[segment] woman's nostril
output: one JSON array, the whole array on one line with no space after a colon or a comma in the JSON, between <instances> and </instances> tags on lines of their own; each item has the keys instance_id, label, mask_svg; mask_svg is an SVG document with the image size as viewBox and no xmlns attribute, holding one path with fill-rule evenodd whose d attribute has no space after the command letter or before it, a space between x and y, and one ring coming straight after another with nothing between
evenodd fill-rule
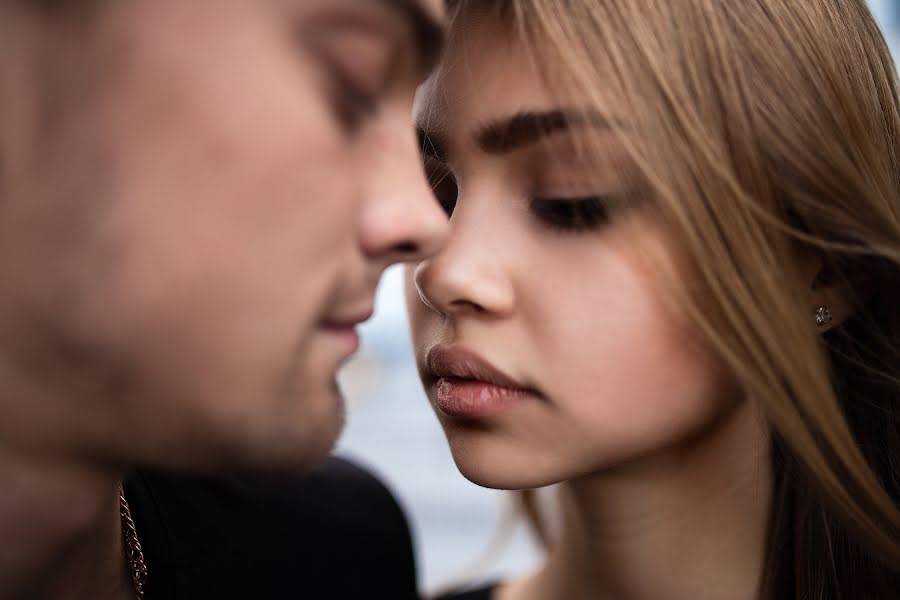
<instances>
[{"instance_id":1,"label":"woman's nostril","mask_svg":"<svg viewBox=\"0 0 900 600\"><path fill-rule=\"evenodd\" d=\"M464 310L469 311L470 313L487 313L486 309L475 301L463 299L458 299L451 302L451 306L458 312Z\"/></svg>"}]
</instances>

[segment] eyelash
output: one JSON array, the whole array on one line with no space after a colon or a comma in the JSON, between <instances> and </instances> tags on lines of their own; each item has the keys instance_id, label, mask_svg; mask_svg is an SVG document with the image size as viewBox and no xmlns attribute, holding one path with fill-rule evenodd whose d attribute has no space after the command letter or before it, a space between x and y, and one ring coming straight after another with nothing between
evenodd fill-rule
<instances>
[{"instance_id":1,"label":"eyelash","mask_svg":"<svg viewBox=\"0 0 900 600\"><path fill-rule=\"evenodd\" d=\"M529 210L534 217L549 229L563 233L581 233L595 230L609 222L609 197L594 196L571 198L532 198L529 203ZM448 168L442 164L436 165L437 159L426 156L425 170L436 199L448 216L451 217L457 201L458 189L456 182Z\"/></svg>"},{"instance_id":2,"label":"eyelash","mask_svg":"<svg viewBox=\"0 0 900 600\"><path fill-rule=\"evenodd\" d=\"M530 201L530 212L543 224L553 230L564 233L581 233L595 230L609 222L610 218L607 198L603 196L591 196L578 198L535 198Z\"/></svg>"},{"instance_id":3,"label":"eyelash","mask_svg":"<svg viewBox=\"0 0 900 600\"><path fill-rule=\"evenodd\" d=\"M424 161L424 165L429 184L437 201L449 218L452 214L457 202L458 188L455 179L449 169L437 159L425 153ZM430 140L424 143L430 144Z\"/></svg>"}]
</instances>

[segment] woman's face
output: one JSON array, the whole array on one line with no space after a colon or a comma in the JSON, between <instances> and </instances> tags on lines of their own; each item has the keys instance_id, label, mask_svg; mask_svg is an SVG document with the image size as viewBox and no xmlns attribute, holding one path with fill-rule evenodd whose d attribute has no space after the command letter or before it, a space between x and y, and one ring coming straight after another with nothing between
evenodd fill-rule
<instances>
[{"instance_id":1,"label":"woman's face","mask_svg":"<svg viewBox=\"0 0 900 600\"><path fill-rule=\"evenodd\" d=\"M643 461L701 438L734 409L726 378L677 311L663 281L676 274L672 251L661 231L638 207L624 208L621 198L639 185L622 175L628 160L606 125L615 115L607 114L576 120L560 116L575 106L554 100L523 50L485 22L467 28L466 45L449 48L441 76L432 78L423 92L420 113L427 167L440 201L452 215L450 240L439 254L408 269L407 296L417 361L429 398L442 424L459 468L470 479L485 486L507 488L535 487ZM603 148L603 156L589 164L574 149L589 136Z\"/></svg>"}]
</instances>

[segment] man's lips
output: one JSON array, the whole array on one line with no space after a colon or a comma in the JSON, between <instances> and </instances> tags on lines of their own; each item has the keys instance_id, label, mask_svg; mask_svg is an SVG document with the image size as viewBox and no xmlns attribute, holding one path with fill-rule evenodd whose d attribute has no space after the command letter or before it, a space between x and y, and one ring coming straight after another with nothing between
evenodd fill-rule
<instances>
[{"instance_id":1,"label":"man's lips","mask_svg":"<svg viewBox=\"0 0 900 600\"><path fill-rule=\"evenodd\" d=\"M525 400L541 398L540 392L516 380L473 352L463 348L456 347L436 346L429 351L426 358L426 366L431 386L435 387L435 403L442 412L450 416L471 419L491 417Z\"/></svg>"},{"instance_id":2,"label":"man's lips","mask_svg":"<svg viewBox=\"0 0 900 600\"><path fill-rule=\"evenodd\" d=\"M326 333L341 340L347 347L347 354L348 356L356 352L360 345L360 337L356 329L357 326L370 318L372 314L371 309L357 314L333 318L322 321L320 325L321 330Z\"/></svg>"},{"instance_id":3,"label":"man's lips","mask_svg":"<svg viewBox=\"0 0 900 600\"><path fill-rule=\"evenodd\" d=\"M332 338L338 340L345 348L346 358L352 355L360 348L360 337L355 327L342 325L322 324L321 331Z\"/></svg>"},{"instance_id":4,"label":"man's lips","mask_svg":"<svg viewBox=\"0 0 900 600\"><path fill-rule=\"evenodd\" d=\"M333 329L337 330L344 329L351 329L367 321L372 317L373 313L372 309L365 310L350 314L330 316L322 320L322 327L328 329Z\"/></svg>"}]
</instances>

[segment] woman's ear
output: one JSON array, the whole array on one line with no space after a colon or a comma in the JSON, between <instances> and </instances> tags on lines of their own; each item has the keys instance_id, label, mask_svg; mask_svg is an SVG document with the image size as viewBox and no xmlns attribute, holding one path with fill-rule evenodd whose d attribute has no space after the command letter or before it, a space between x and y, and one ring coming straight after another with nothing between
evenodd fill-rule
<instances>
[{"instance_id":1,"label":"woman's ear","mask_svg":"<svg viewBox=\"0 0 900 600\"><path fill-rule=\"evenodd\" d=\"M839 271L819 253L810 253L803 261L801 265L805 280L808 284L808 294L809 318L822 332L830 330L839 326L854 314L870 295L869 285L867 285L868 278L863 275L856 277Z\"/></svg>"}]
</instances>

